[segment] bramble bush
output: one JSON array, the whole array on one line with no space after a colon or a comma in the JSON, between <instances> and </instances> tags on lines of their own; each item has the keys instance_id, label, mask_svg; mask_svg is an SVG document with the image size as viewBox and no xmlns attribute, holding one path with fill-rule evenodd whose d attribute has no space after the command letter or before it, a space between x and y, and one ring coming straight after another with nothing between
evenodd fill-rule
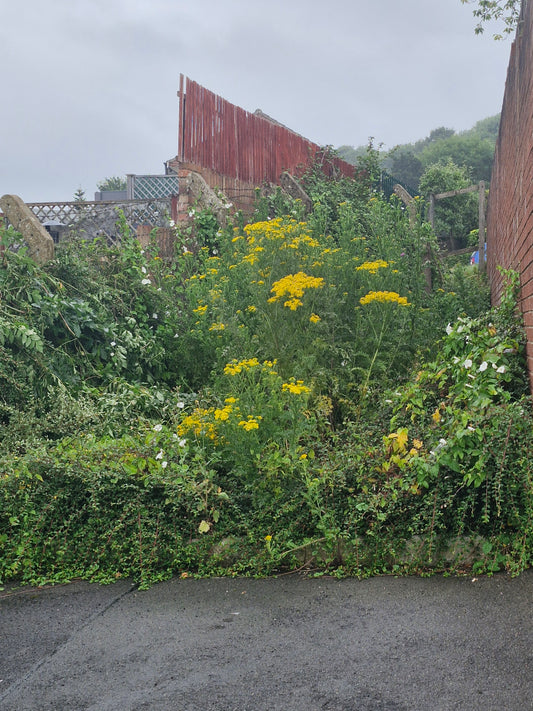
<instances>
[{"instance_id":1,"label":"bramble bush","mask_svg":"<svg viewBox=\"0 0 533 711\"><path fill-rule=\"evenodd\" d=\"M107 582L127 575L144 586L174 574L266 574L296 567L347 574L435 569L520 570L531 562L531 417L524 363L524 339L516 312L512 281L500 307L489 312L486 286L476 273L459 265L447 270L439 260L435 237L420 219L412 226L399 201L373 192L371 154L362 180L331 182L312 170L305 179L315 209L306 217L299 202L280 196L258 202L256 221L246 225L240 216L221 230L204 211L197 211L198 230L176 231L176 252L171 264L159 259L155 243L143 251L124 226L121 247L77 240L59 245L55 260L40 268L19 251L7 249L0 255L0 541L0 579L35 583L83 577ZM451 544L472 549L470 556L449 554ZM433 288L425 282L424 267L431 258ZM5 233L6 246L19 237Z\"/></svg>"}]
</instances>

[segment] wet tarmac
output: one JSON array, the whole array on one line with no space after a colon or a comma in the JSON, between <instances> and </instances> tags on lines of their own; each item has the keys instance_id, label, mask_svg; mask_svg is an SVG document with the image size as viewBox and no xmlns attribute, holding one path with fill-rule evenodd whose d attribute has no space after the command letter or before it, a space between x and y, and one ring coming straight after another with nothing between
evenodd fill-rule
<instances>
[{"instance_id":1,"label":"wet tarmac","mask_svg":"<svg viewBox=\"0 0 533 711\"><path fill-rule=\"evenodd\" d=\"M0 595L0 710L5 711L64 711L211 710L236 711L375 711L452 711L526 711L533 708L533 570L519 576L402 578L378 577L362 581L290 576L273 579L175 579L141 592L125 581L107 587L81 582L43 589L6 588Z\"/></svg>"}]
</instances>

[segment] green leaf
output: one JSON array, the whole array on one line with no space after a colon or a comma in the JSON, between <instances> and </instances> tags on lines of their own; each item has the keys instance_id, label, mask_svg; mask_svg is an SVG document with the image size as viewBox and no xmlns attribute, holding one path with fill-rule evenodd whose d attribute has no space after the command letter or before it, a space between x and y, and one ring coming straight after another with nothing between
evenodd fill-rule
<instances>
[{"instance_id":1,"label":"green leaf","mask_svg":"<svg viewBox=\"0 0 533 711\"><path fill-rule=\"evenodd\" d=\"M199 525L198 529L200 533L205 534L203 533L207 533L210 531L211 525L210 523L204 520L202 520Z\"/></svg>"}]
</instances>

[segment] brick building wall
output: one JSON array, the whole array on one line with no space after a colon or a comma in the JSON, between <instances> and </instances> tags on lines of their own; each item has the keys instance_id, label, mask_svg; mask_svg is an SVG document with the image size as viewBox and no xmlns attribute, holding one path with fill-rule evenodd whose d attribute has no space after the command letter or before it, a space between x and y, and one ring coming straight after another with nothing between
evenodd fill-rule
<instances>
[{"instance_id":1,"label":"brick building wall","mask_svg":"<svg viewBox=\"0 0 533 711\"><path fill-rule=\"evenodd\" d=\"M519 271L521 284L520 303L527 331L527 355L531 389L533 393L533 0L523 0L520 24L511 51L502 109L499 136L497 142L489 196L487 220L487 271L491 287L492 304L499 304L502 288L502 277L497 267Z\"/></svg>"}]
</instances>

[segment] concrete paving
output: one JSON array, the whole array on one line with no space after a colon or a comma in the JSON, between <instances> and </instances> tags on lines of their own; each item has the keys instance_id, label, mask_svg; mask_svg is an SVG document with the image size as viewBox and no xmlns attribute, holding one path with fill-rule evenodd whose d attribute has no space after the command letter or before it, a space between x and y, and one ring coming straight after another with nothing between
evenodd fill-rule
<instances>
[{"instance_id":1,"label":"concrete paving","mask_svg":"<svg viewBox=\"0 0 533 711\"><path fill-rule=\"evenodd\" d=\"M48 710L135 711L139 710L308 711L410 711L441 710L526 711L533 708L533 570L514 579L502 574L489 578L406 578L378 577L362 581L290 576L264 580L242 579L171 580L142 592L124 581L109 587L81 582L44 589L7 589L0 593L0 705L1 711Z\"/></svg>"}]
</instances>

